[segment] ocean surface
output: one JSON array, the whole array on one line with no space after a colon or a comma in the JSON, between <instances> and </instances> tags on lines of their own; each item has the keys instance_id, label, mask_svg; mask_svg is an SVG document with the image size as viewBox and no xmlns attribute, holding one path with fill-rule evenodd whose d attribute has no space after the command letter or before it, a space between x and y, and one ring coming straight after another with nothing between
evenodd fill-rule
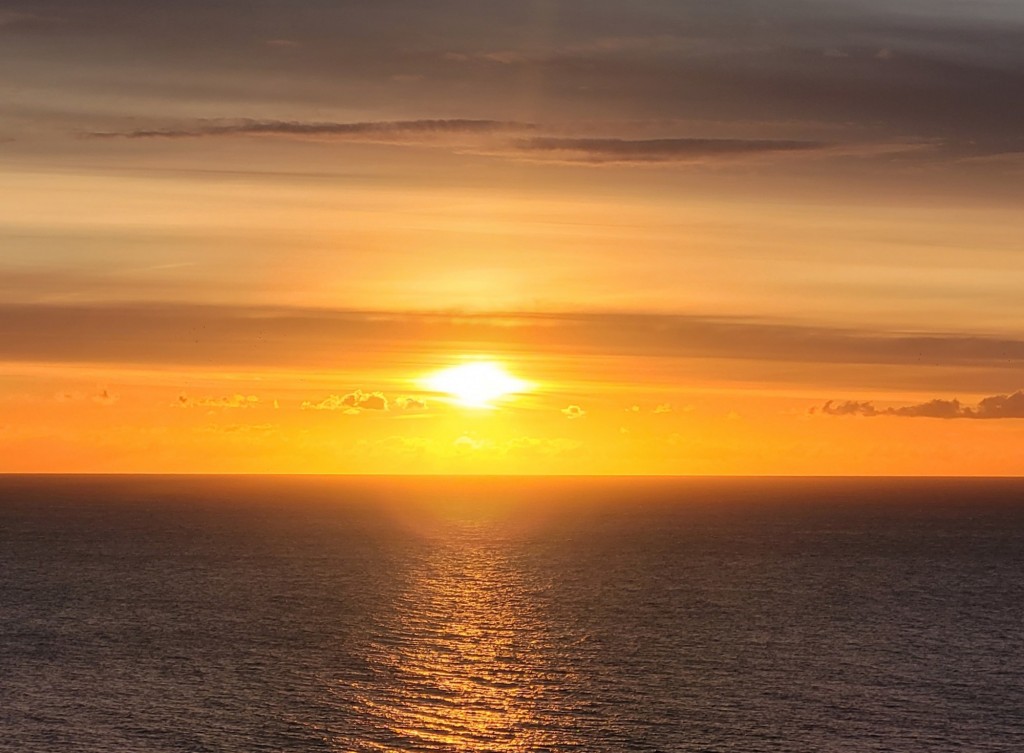
<instances>
[{"instance_id":1,"label":"ocean surface","mask_svg":"<svg viewBox=\"0 0 1024 753\"><path fill-rule=\"evenodd\" d=\"M1024 480L567 479L414 479L239 477L0 477L0 750L20 753L324 751L699 751L709 753L1024 751Z\"/></svg>"}]
</instances>

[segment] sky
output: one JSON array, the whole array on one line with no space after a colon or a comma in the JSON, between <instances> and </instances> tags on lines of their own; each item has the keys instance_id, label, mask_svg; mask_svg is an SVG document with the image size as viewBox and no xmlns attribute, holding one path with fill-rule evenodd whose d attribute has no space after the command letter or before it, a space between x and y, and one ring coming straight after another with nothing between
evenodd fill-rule
<instances>
[{"instance_id":1,"label":"sky","mask_svg":"<svg viewBox=\"0 0 1024 753\"><path fill-rule=\"evenodd\" d=\"M1024 468L1024 7L1015 0L732 0L562 1L264 0L0 0L0 472L940 475L1020 475ZM508 379L505 393L474 402L433 375L466 364L492 364Z\"/></svg>"}]
</instances>

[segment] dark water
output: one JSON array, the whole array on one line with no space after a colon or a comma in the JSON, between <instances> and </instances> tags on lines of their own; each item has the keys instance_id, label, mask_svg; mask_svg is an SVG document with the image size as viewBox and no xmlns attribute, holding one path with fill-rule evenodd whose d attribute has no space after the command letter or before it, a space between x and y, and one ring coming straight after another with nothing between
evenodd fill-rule
<instances>
[{"instance_id":1,"label":"dark water","mask_svg":"<svg viewBox=\"0 0 1024 753\"><path fill-rule=\"evenodd\" d=\"M705 751L747 753L762 751L1024 751L1024 481L603 480L442 480L0 477L0 751Z\"/></svg>"}]
</instances>

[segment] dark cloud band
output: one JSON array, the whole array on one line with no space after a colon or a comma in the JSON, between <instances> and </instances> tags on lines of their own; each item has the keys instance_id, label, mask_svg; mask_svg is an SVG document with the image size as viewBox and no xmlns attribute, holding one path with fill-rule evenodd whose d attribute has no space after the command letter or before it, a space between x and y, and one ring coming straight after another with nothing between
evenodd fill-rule
<instances>
[{"instance_id":1,"label":"dark cloud band","mask_svg":"<svg viewBox=\"0 0 1024 753\"><path fill-rule=\"evenodd\" d=\"M333 354L344 359L354 354L433 347L440 343L457 343L464 349L500 347L524 352L629 355L663 357L735 359L741 361L983 368L1018 371L1024 364L1024 339L965 333L943 334L900 333L780 323L762 319L614 313L451 314L187 305L84 305L13 304L0 307L0 361L161 363L194 364L320 364Z\"/></svg>"},{"instance_id":2,"label":"dark cloud band","mask_svg":"<svg viewBox=\"0 0 1024 753\"><path fill-rule=\"evenodd\" d=\"M923 403L913 405L880 409L871 402L847 401L840 402L828 401L821 409L822 414L834 416L861 416L868 417L889 416L914 418L961 419L1024 419L1024 391L1018 391L1011 394L990 396L983 399L975 406L966 405L957 400L936 399Z\"/></svg>"},{"instance_id":3,"label":"dark cloud band","mask_svg":"<svg viewBox=\"0 0 1024 753\"><path fill-rule=\"evenodd\" d=\"M519 122L481 119L421 119L402 121L344 122L317 122L261 120L204 121L185 127L158 129L144 129L121 132L101 132L87 134L94 138L156 139L191 138L246 135L320 138L359 139L386 138L399 140L412 137L427 137L450 134L486 134L528 131L536 127L531 124Z\"/></svg>"}]
</instances>

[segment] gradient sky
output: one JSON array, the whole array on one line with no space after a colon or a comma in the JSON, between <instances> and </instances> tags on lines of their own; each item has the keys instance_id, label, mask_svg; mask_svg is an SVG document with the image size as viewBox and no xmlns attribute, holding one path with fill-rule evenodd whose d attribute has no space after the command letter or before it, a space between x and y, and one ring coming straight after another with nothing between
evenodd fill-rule
<instances>
[{"instance_id":1,"label":"gradient sky","mask_svg":"<svg viewBox=\"0 0 1024 753\"><path fill-rule=\"evenodd\" d=\"M529 1L180 0L0 1L0 471L433 473L1020 474L1024 469L1024 3L1013 0ZM425 374L472 360L495 360L532 386L483 410L467 408L424 387Z\"/></svg>"}]
</instances>

